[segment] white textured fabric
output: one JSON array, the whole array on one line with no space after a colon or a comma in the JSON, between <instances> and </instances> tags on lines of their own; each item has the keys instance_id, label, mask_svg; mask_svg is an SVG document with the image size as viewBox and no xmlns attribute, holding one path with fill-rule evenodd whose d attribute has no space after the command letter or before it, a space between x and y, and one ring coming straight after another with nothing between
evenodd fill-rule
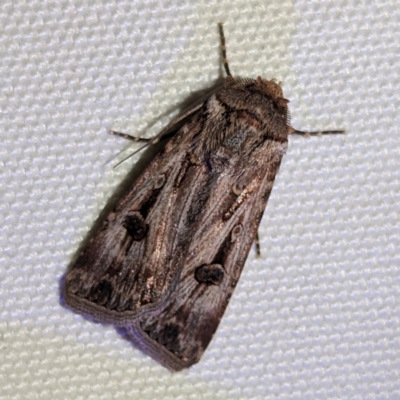
<instances>
[{"instance_id":1,"label":"white textured fabric","mask_svg":"<svg viewBox=\"0 0 400 400\"><path fill-rule=\"evenodd\" d=\"M3 0L0 5L1 47L1 131L0 164L1 201L0 248L0 399L357 399L400 399L400 233L399 34L400 18L398 1L319 0L159 1L132 0L110 1L20 1ZM113 170L119 152L127 143L106 133L112 126L136 134L194 92L209 86L220 74L217 21L224 21L231 71L236 75L283 80L285 96L291 100L292 122L299 129L346 128L346 137L292 138L260 228L262 259L251 253L238 286L215 337L200 363L185 371L172 374L124 340L113 327L92 323L60 305L59 283L71 259L107 201L131 167L134 159ZM146 134L153 135L170 118L164 117Z\"/></svg>"}]
</instances>

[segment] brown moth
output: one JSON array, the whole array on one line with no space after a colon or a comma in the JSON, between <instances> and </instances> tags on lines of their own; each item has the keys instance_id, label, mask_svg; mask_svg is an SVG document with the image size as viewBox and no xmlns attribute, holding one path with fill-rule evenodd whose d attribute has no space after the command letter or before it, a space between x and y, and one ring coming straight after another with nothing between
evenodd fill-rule
<instances>
[{"instance_id":1,"label":"brown moth","mask_svg":"<svg viewBox=\"0 0 400 400\"><path fill-rule=\"evenodd\" d=\"M232 78L227 62L222 24L219 24L223 61L227 76L220 87L175 120L148 143L153 144L168 137L168 142L115 207L69 269L65 279L65 301L68 306L99 321L125 327L137 345L171 370L180 370L198 362L216 330L238 280L253 242L283 156L287 148L288 136L292 134L307 135L290 127L288 107L280 86L275 80ZM308 132L312 135L319 134L342 133L342 131Z\"/></svg>"}]
</instances>

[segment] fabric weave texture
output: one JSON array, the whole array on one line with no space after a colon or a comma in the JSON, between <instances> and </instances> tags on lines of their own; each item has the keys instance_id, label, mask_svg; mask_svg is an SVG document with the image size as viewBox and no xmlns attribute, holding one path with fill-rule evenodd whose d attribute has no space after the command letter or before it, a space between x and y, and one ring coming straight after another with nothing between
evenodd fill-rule
<instances>
[{"instance_id":1,"label":"fabric weave texture","mask_svg":"<svg viewBox=\"0 0 400 400\"><path fill-rule=\"evenodd\" d=\"M0 9L1 148L0 152L0 399L353 399L400 399L400 225L399 42L400 13L397 1L315 0L164 1L124 0L119 1L51 0L23 2L3 0ZM140 155L113 169L115 164L134 149L123 140L106 134L112 128L136 135L153 136L174 116L180 103L214 83L221 73L217 23L223 20L231 71L236 76L282 80L285 97L289 99L293 126L299 129L346 129L346 136L303 139L292 137L260 227L262 258L251 252L238 285L216 335L200 363L174 375L135 348L114 327L94 323L61 306L60 283L68 265L99 214Z\"/></svg>"}]
</instances>

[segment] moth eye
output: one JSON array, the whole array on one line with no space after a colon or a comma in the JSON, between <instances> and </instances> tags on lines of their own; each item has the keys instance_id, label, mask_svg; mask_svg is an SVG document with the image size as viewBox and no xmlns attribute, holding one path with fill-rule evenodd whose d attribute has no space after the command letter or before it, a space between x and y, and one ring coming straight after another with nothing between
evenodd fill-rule
<instances>
[{"instance_id":1,"label":"moth eye","mask_svg":"<svg viewBox=\"0 0 400 400\"><path fill-rule=\"evenodd\" d=\"M237 224L232 230L231 235L231 242L235 242L241 235L243 230L243 226L241 224Z\"/></svg>"},{"instance_id":2,"label":"moth eye","mask_svg":"<svg viewBox=\"0 0 400 400\"><path fill-rule=\"evenodd\" d=\"M215 285L220 285L224 277L224 270L221 264L210 264L208 265L204 265L197 268L195 272L195 279L200 283L210 284Z\"/></svg>"},{"instance_id":3,"label":"moth eye","mask_svg":"<svg viewBox=\"0 0 400 400\"><path fill-rule=\"evenodd\" d=\"M165 182L165 176L164 174L157 176L154 182L154 189L159 189L164 186Z\"/></svg>"},{"instance_id":4,"label":"moth eye","mask_svg":"<svg viewBox=\"0 0 400 400\"><path fill-rule=\"evenodd\" d=\"M127 215L123 224L124 228L126 229L128 233L134 240L139 241L143 239L147 235L148 229L148 225L143 218L139 212L134 212L129 215Z\"/></svg>"}]
</instances>

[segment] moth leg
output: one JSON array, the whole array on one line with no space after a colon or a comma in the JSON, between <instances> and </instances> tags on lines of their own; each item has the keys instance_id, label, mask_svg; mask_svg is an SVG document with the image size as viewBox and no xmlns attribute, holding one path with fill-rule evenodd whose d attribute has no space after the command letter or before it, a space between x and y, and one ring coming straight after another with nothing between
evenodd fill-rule
<instances>
[{"instance_id":1,"label":"moth leg","mask_svg":"<svg viewBox=\"0 0 400 400\"><path fill-rule=\"evenodd\" d=\"M112 130L109 133L116 136L121 137L128 140L136 142L145 143L149 143L152 139L138 137L134 136L124 133L119 132Z\"/></svg>"},{"instance_id":2,"label":"moth leg","mask_svg":"<svg viewBox=\"0 0 400 400\"><path fill-rule=\"evenodd\" d=\"M155 144L159 141L158 137L152 139L137 137L127 134L111 130L109 133L116 136L121 137L128 140L133 141L137 143L145 143L144 145L119 162L113 167L115 168L131 157L145 148L151 144Z\"/></svg>"},{"instance_id":3,"label":"moth leg","mask_svg":"<svg viewBox=\"0 0 400 400\"><path fill-rule=\"evenodd\" d=\"M257 258L260 258L261 257L260 244L259 235L258 231L257 231L254 243L255 243L256 251Z\"/></svg>"},{"instance_id":4,"label":"moth leg","mask_svg":"<svg viewBox=\"0 0 400 400\"><path fill-rule=\"evenodd\" d=\"M343 134L346 132L343 130L338 130L318 131L302 131L292 128L291 134L295 134L308 137L309 136L317 136L335 134Z\"/></svg>"}]
</instances>

